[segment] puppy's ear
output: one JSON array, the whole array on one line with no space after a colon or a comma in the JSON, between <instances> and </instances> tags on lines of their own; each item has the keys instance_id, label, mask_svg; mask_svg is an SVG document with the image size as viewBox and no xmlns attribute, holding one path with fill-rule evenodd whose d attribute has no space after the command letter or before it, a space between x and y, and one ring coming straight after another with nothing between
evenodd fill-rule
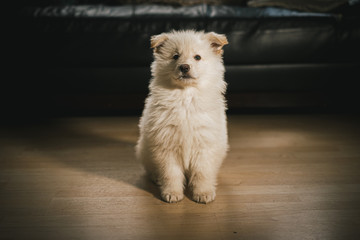
<instances>
[{"instance_id":1,"label":"puppy's ear","mask_svg":"<svg viewBox=\"0 0 360 240\"><path fill-rule=\"evenodd\" d=\"M151 48L155 49L154 50L154 52L159 52L161 47L162 47L165 41L168 40L168 36L167 35L163 33L164 34L155 35L151 37Z\"/></svg>"},{"instance_id":2,"label":"puppy's ear","mask_svg":"<svg viewBox=\"0 0 360 240\"><path fill-rule=\"evenodd\" d=\"M209 41L211 45L211 46L215 52L216 53L221 55L223 52L222 48L223 48L224 45L228 44L228 42L226 36L222 34L219 34L212 32L206 34L206 37Z\"/></svg>"}]
</instances>

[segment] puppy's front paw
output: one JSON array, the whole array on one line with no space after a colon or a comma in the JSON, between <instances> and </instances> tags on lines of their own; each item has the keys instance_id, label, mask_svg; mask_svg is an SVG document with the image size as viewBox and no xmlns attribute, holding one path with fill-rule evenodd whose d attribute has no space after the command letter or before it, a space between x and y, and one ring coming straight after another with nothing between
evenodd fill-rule
<instances>
[{"instance_id":1,"label":"puppy's front paw","mask_svg":"<svg viewBox=\"0 0 360 240\"><path fill-rule=\"evenodd\" d=\"M184 196L183 193L177 192L179 193L173 192L164 192L160 194L162 195L161 196L163 200L169 203L173 203L178 202L182 200Z\"/></svg>"},{"instance_id":2,"label":"puppy's front paw","mask_svg":"<svg viewBox=\"0 0 360 240\"><path fill-rule=\"evenodd\" d=\"M194 190L192 199L196 202L198 203L202 203L206 204L211 202L214 201L216 195L215 190L211 190L209 191L202 192L200 191L195 191Z\"/></svg>"}]
</instances>

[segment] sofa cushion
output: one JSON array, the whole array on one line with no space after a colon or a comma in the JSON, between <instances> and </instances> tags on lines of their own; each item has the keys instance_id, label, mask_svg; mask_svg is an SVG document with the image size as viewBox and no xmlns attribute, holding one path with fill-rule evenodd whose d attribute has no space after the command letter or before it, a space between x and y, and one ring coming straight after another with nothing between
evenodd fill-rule
<instances>
[{"instance_id":1,"label":"sofa cushion","mask_svg":"<svg viewBox=\"0 0 360 240\"><path fill-rule=\"evenodd\" d=\"M340 18L336 15L332 14L306 13L276 8L246 8L240 7L199 5L182 7L151 5L125 5L121 6L83 5L76 6L25 7L20 10L22 16L20 25L16 28L19 53L25 56L19 60L26 64L57 66L95 66L100 67L149 66L152 59L149 40L152 35L175 29L193 29L219 32L227 35L230 44L225 47L225 64L229 65L248 64L273 64L313 62L317 63L332 62L350 62L357 61L359 53L360 22L355 19Z\"/></svg>"},{"instance_id":2,"label":"sofa cushion","mask_svg":"<svg viewBox=\"0 0 360 240\"><path fill-rule=\"evenodd\" d=\"M294 0L290 1L286 0L249 0L248 2L248 6L255 7L281 7L289 9L293 9L301 11L316 12L328 12L333 10L349 2L347 1L349 0Z\"/></svg>"}]
</instances>

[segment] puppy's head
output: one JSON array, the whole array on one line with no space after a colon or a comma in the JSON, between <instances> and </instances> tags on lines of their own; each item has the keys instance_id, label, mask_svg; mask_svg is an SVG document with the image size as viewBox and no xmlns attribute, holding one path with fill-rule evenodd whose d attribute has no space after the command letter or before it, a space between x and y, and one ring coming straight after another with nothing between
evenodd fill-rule
<instances>
[{"instance_id":1,"label":"puppy's head","mask_svg":"<svg viewBox=\"0 0 360 240\"><path fill-rule=\"evenodd\" d=\"M223 69L222 56L223 52L222 47L228 43L226 36L212 32L208 33L191 31L174 31L169 33L163 33L159 35L152 36L151 41L151 47L154 51L154 61L152 65L152 73L154 78L163 84L184 87L184 86L200 84L201 81L205 81L215 74L223 74L224 70Z\"/></svg>"}]
</instances>

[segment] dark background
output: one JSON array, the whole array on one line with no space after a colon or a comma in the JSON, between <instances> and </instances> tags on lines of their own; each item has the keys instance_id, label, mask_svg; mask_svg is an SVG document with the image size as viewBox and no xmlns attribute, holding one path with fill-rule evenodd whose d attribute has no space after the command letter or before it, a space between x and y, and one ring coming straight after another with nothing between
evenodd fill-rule
<instances>
[{"instance_id":1,"label":"dark background","mask_svg":"<svg viewBox=\"0 0 360 240\"><path fill-rule=\"evenodd\" d=\"M284 1L278 1L278 5L266 5L266 1L217 1L191 1L186 3L182 1L153 1L146 4L142 1L27 1L16 6L5 41L4 52L5 59L1 106L5 118L48 116L119 115L140 114L147 94L152 56L149 40L150 36L175 29L190 29L210 31L226 34L230 44L225 47L224 58L228 88L227 94L229 113L254 112L325 112L358 113L360 109L359 104L358 84L360 63L359 59L360 25L359 4L350 5L347 1L339 1L333 6L323 6L317 1L299 4L295 1L287 6L283 5Z\"/></svg>"}]
</instances>

